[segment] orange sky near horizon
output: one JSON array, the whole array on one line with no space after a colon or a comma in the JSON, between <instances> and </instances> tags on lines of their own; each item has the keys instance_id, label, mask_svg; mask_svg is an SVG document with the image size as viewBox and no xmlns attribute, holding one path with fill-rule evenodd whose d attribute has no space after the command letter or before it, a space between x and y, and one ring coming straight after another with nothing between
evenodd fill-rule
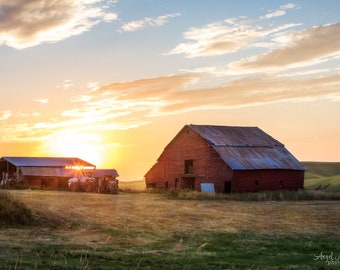
<instances>
[{"instance_id":1,"label":"orange sky near horizon","mask_svg":"<svg viewBox=\"0 0 340 270\"><path fill-rule=\"evenodd\" d=\"M229 126L257 126L285 145L289 151L301 161L317 161L340 162L340 24L338 20L340 1L263 1L242 0L235 2L190 0L167 3L163 1L133 0L70 0L56 1L49 5L37 0L32 0L28 5L24 0L12 1L2 0L0 6L0 156L59 156L78 157L95 164L99 168L116 168L122 180L140 180L155 162L165 147L186 124L224 125ZM33 18L32 12L41 14Z\"/></svg>"}]
</instances>

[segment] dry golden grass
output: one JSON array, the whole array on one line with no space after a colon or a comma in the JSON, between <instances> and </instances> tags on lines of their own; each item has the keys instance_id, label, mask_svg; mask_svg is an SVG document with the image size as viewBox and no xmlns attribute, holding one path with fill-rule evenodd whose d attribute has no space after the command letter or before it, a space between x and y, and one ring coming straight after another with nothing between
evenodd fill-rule
<instances>
[{"instance_id":1,"label":"dry golden grass","mask_svg":"<svg viewBox=\"0 0 340 270\"><path fill-rule=\"evenodd\" d=\"M138 180L134 181L121 181L119 182L119 186L121 190L129 190L138 191L142 191L146 190L146 188L145 181L141 180Z\"/></svg>"},{"instance_id":2,"label":"dry golden grass","mask_svg":"<svg viewBox=\"0 0 340 270\"><path fill-rule=\"evenodd\" d=\"M163 194L135 193L122 193L116 195L29 190L11 191L13 196L23 202L28 208L32 209L33 214L45 220L47 227L55 227L54 233L58 235L67 234L73 241L80 242L99 241L101 230L110 229L121 231L155 232L165 235L171 231L188 232L196 227L219 231L238 231L243 230L270 233L294 233L323 234L329 232L336 235L340 235L340 201L335 201L263 202L255 202L184 200L167 200ZM104 242L108 239L100 239Z\"/></svg>"},{"instance_id":3,"label":"dry golden grass","mask_svg":"<svg viewBox=\"0 0 340 270\"><path fill-rule=\"evenodd\" d=\"M34 226L0 228L0 242L2 246L0 257L0 268L11 269L30 269L47 264L55 270L58 265L63 269L96 269L97 265L109 270L114 265L121 269L159 269L159 264L164 264L164 269L194 269L203 264L209 269L222 269L246 269L255 263L266 269L276 269L277 258L287 265L301 266L307 268L311 266L323 266L324 262L314 263L312 255L325 249L337 252L336 243L340 236L340 201L277 201L253 202L218 200L177 200L167 199L165 194L141 192L137 193L123 192L118 195L32 190L11 190L10 192L14 198L22 202L30 209L38 224ZM267 251L256 250L260 246Z\"/></svg>"}]
</instances>

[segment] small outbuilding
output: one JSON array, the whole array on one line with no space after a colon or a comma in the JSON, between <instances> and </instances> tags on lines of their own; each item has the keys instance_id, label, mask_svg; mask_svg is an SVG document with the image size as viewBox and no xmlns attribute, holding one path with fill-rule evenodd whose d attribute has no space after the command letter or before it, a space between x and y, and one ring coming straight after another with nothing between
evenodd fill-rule
<instances>
[{"instance_id":1,"label":"small outbuilding","mask_svg":"<svg viewBox=\"0 0 340 270\"><path fill-rule=\"evenodd\" d=\"M16 184L24 184L22 185L41 188L56 189L67 189L67 183L68 179L79 176L80 171L86 170L95 171L96 166L79 158L65 157L3 157L0 159L1 185Z\"/></svg>"},{"instance_id":2,"label":"small outbuilding","mask_svg":"<svg viewBox=\"0 0 340 270\"><path fill-rule=\"evenodd\" d=\"M293 190L302 189L304 184L304 175L305 169L297 159L286 149L284 145L257 127L220 126L206 125L185 125L166 147L154 165L145 175L145 180L147 187L170 189L189 189L201 191L224 193L239 192L253 192L265 190L277 190L284 189Z\"/></svg>"}]
</instances>

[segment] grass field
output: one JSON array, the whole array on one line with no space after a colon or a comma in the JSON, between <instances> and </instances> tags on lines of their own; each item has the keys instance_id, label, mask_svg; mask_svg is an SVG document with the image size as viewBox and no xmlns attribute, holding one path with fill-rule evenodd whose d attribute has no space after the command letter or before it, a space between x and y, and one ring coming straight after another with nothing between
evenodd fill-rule
<instances>
[{"instance_id":1,"label":"grass field","mask_svg":"<svg viewBox=\"0 0 340 270\"><path fill-rule=\"evenodd\" d=\"M303 164L307 170L305 174L305 188L316 188L320 186L324 187L328 185L327 190L335 190L340 191L340 162L303 162Z\"/></svg>"},{"instance_id":2,"label":"grass field","mask_svg":"<svg viewBox=\"0 0 340 270\"><path fill-rule=\"evenodd\" d=\"M125 192L115 195L32 190L14 190L9 192L13 199L22 202L31 212L34 221L30 226L1 227L0 232L0 269L7 269L337 269L340 263L337 259L340 255L340 201L278 201L250 202L218 200L179 200L169 199L163 194L140 192L131 193Z\"/></svg>"}]
</instances>

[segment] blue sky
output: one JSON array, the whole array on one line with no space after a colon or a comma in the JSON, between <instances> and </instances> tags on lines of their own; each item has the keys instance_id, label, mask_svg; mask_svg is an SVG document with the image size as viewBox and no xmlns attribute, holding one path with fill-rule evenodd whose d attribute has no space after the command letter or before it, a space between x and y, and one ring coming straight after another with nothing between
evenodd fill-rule
<instances>
[{"instance_id":1,"label":"blue sky","mask_svg":"<svg viewBox=\"0 0 340 270\"><path fill-rule=\"evenodd\" d=\"M79 1L63 0L45 3L37 0L0 0L0 78L1 88L0 111L0 155L78 156L95 163L100 167L116 167L124 179L140 179L158 157L164 147L185 124L202 124L258 126L286 145L300 160L339 161L340 113L340 87L339 70L340 44L339 1L232 1L222 0L200 1L121 0L113 1L89 0Z\"/></svg>"}]
</instances>

